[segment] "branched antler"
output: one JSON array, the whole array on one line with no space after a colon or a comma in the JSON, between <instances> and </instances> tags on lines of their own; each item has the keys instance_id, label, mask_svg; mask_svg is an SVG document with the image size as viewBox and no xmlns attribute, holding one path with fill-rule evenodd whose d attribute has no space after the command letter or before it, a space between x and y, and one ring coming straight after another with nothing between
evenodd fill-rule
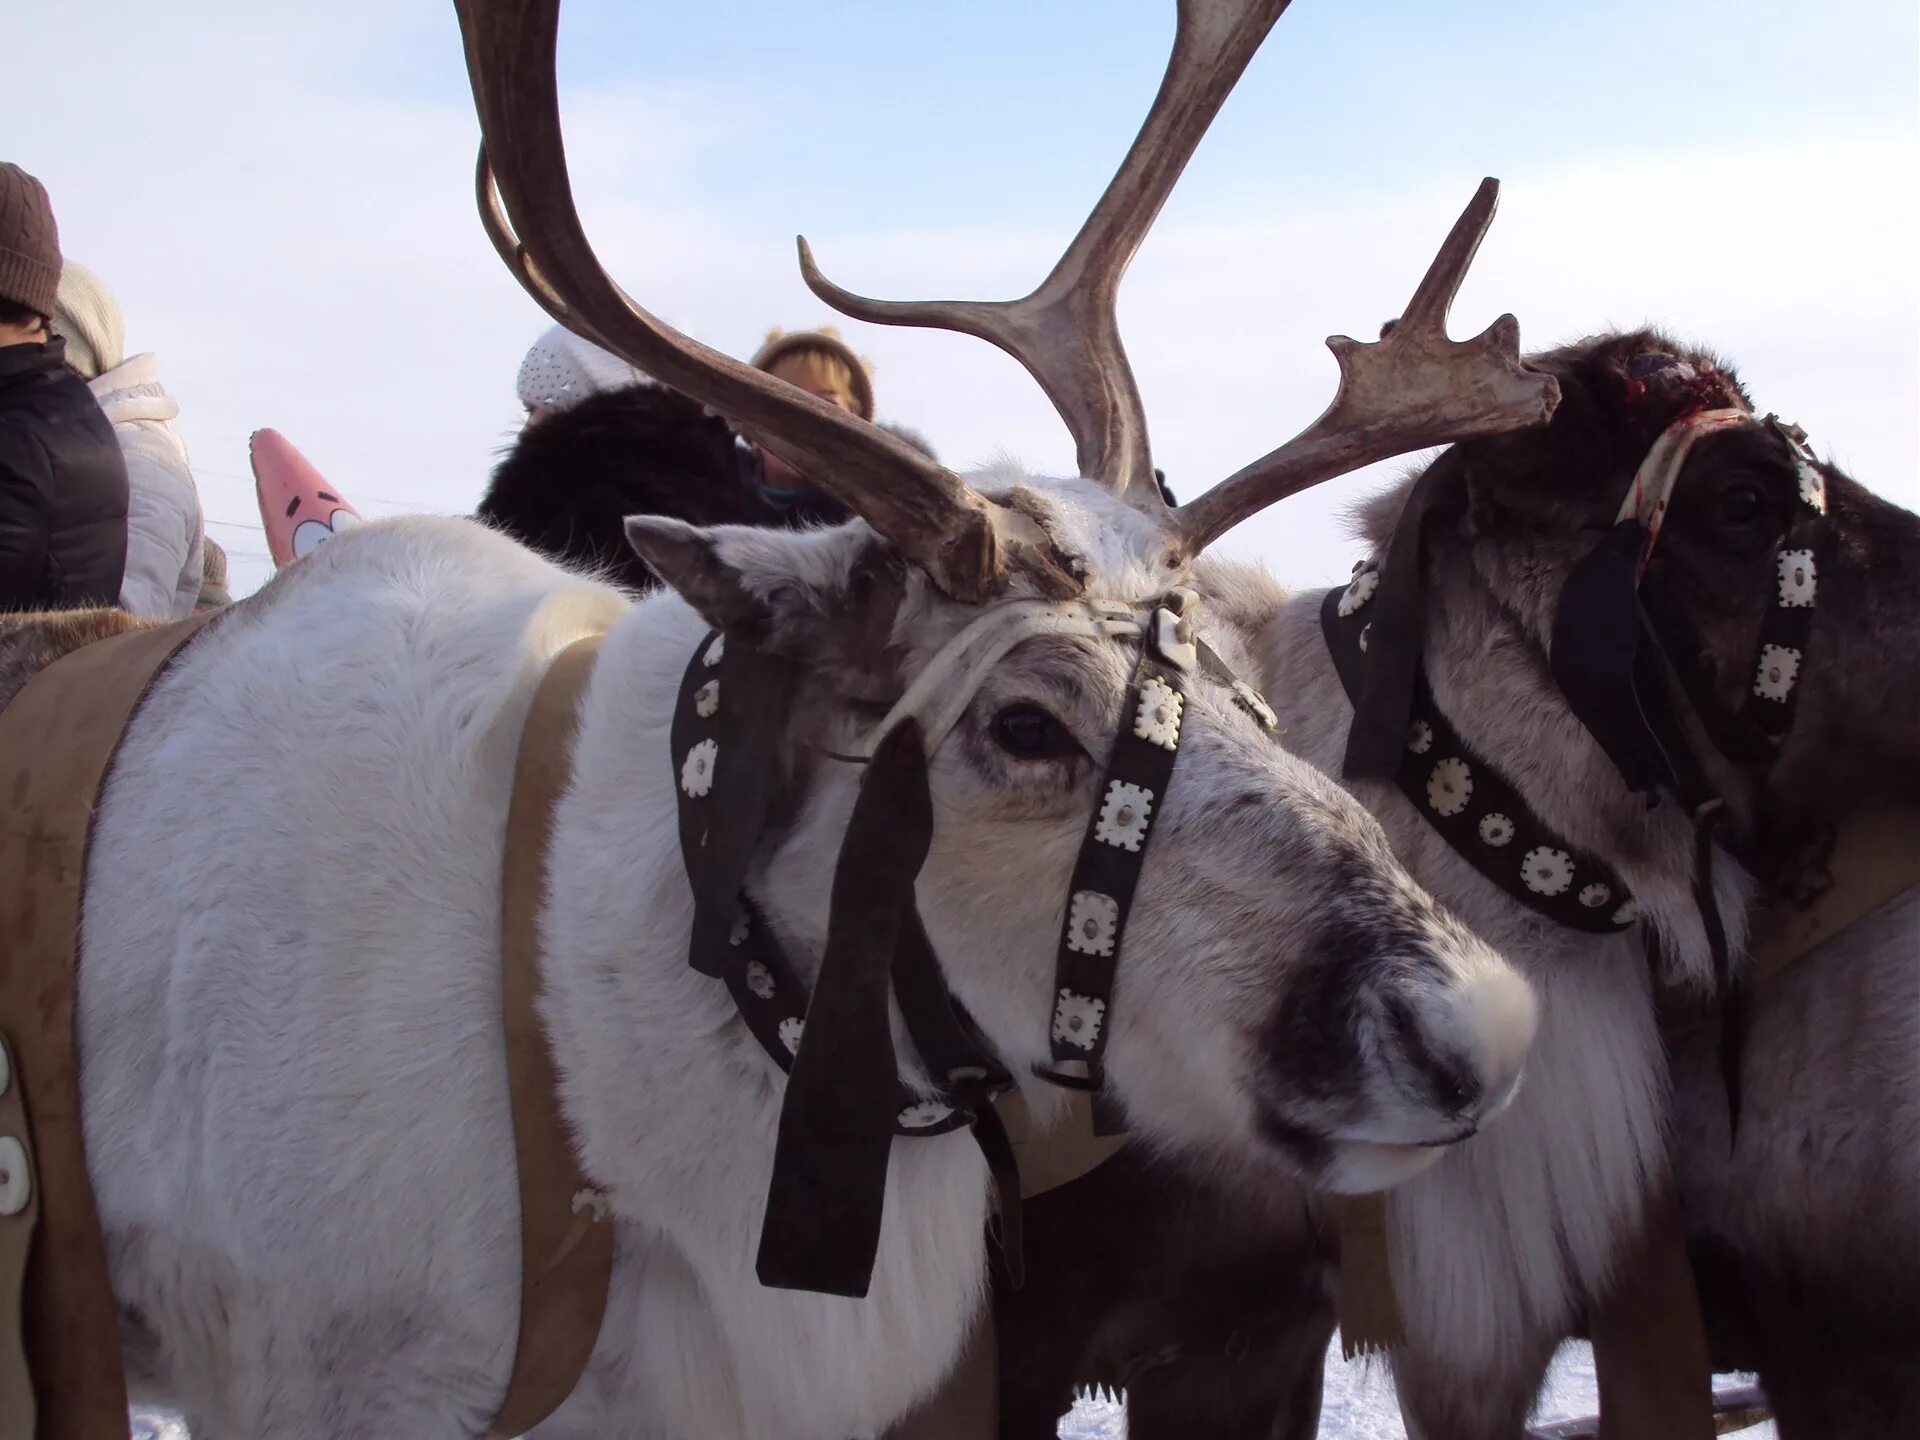
<instances>
[{"instance_id":1,"label":"branched antler","mask_svg":"<svg viewBox=\"0 0 1920 1440\"><path fill-rule=\"evenodd\" d=\"M1116 296L1122 276L1211 122L1290 0L1179 0L1175 46L1154 104L1120 167L1068 250L1038 288L1014 301L884 301L857 295L824 278L804 237L798 241L802 275L814 293L844 314L871 322L961 331L991 342L1022 363L1046 391L1075 440L1078 469L1155 514L1166 511L1153 477L1144 411L1117 325Z\"/></svg>"},{"instance_id":2,"label":"branched antler","mask_svg":"<svg viewBox=\"0 0 1920 1440\"><path fill-rule=\"evenodd\" d=\"M1506 314L1474 340L1454 344L1444 334L1447 311L1495 211L1498 183L1487 179L1452 230L1401 320L1377 343L1330 338L1342 375L1334 404L1302 434L1176 511L1168 510L1154 481L1141 400L1118 330L1115 301L1123 273L1213 118L1290 0L1179 0L1175 46L1154 104L1115 176L1066 253L1038 288L1020 300L892 302L856 296L823 278L804 239L799 242L802 273L816 293L848 315L881 323L945 328L983 337L1019 359L1047 391L1074 436L1080 470L1163 520L1175 558L1189 556L1259 509L1322 480L1399 453L1545 423L1558 401L1557 384L1519 364L1517 322ZM950 595L975 602L1000 592L1016 568L1051 595L1078 589L1075 566L1023 512L991 500L886 431L682 335L637 306L600 266L582 232L568 182L553 69L558 0L456 0L484 137L477 179L483 223L503 260L535 299L561 323L729 417L869 521Z\"/></svg>"},{"instance_id":3,"label":"branched antler","mask_svg":"<svg viewBox=\"0 0 1920 1440\"><path fill-rule=\"evenodd\" d=\"M1499 182L1488 177L1455 224L1404 313L1377 342L1365 343L1337 335L1326 341L1340 365L1341 383L1333 403L1306 431L1174 512L1179 544L1189 556L1255 512L1326 479L1404 452L1545 424L1558 404L1559 388L1553 377L1523 369L1518 355L1518 322L1504 313L1485 332L1465 342L1452 342L1445 333L1446 316L1498 205Z\"/></svg>"},{"instance_id":4,"label":"branched antler","mask_svg":"<svg viewBox=\"0 0 1920 1440\"><path fill-rule=\"evenodd\" d=\"M562 143L554 65L559 0L456 0L483 140L476 176L483 223L506 264L532 296L562 324L634 364L663 383L720 411L863 517L954 598L978 603L1003 590L1013 568L1026 573L1045 594L1072 594L1080 586L1072 564L1028 516L981 495L902 440L765 372L757 370L681 334L637 305L607 274L592 251L575 210Z\"/></svg>"}]
</instances>

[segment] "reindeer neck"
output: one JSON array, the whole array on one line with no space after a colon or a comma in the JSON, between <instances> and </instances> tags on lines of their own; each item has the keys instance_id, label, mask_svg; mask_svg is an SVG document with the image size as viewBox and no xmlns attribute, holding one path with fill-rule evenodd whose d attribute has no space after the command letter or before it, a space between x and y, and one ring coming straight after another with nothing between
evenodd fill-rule
<instances>
[{"instance_id":1,"label":"reindeer neck","mask_svg":"<svg viewBox=\"0 0 1920 1440\"><path fill-rule=\"evenodd\" d=\"M1425 669L1435 702L1466 744L1517 790L1537 816L1570 844L1603 860L1625 880L1651 923L1678 949L1676 973L1704 982L1711 969L1702 922L1692 899L1693 827L1671 802L1652 809L1630 792L1552 686L1543 655L1518 619L1501 608L1462 566L1452 570L1442 559L1430 581ZM1510 933L1535 951L1544 942L1579 953L1620 944L1619 938L1544 926L1536 912L1502 892L1445 841L1418 807L1392 782L1361 781L1350 785L1386 828L1390 842L1422 884L1499 947ZM1319 624L1322 589L1293 596L1273 617L1264 634L1265 684L1292 750L1336 777L1341 773L1352 709ZM1724 915L1740 910L1742 879L1729 863L1720 867Z\"/></svg>"}]
</instances>

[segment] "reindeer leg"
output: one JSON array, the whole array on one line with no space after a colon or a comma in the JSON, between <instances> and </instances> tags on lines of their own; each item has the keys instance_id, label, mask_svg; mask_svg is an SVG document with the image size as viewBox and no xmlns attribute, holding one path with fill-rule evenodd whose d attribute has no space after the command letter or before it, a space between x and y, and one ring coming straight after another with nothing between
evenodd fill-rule
<instances>
[{"instance_id":1,"label":"reindeer leg","mask_svg":"<svg viewBox=\"0 0 1920 1440\"><path fill-rule=\"evenodd\" d=\"M1465 1370L1422 1355L1411 1344L1393 1352L1393 1377L1409 1440L1520 1440L1551 1360L1558 1347L1558 1337L1529 1335L1508 1365Z\"/></svg>"},{"instance_id":2,"label":"reindeer leg","mask_svg":"<svg viewBox=\"0 0 1920 1440\"><path fill-rule=\"evenodd\" d=\"M1312 1440L1319 1430L1326 1354L1336 1324L1332 1303L1323 1303L1316 1309L1303 1308L1278 1335L1268 1332L1259 1343L1243 1346L1232 1336L1225 1343L1187 1349L1180 1357L1142 1373L1128 1388L1128 1434L1131 1440L1178 1440L1197 1434L1212 1440Z\"/></svg>"},{"instance_id":3,"label":"reindeer leg","mask_svg":"<svg viewBox=\"0 0 1920 1440\"><path fill-rule=\"evenodd\" d=\"M1627 1440L1646 1435L1674 1436L1674 1440L1710 1440L1715 1433L1712 1409L1712 1367L1678 1204L1668 1186L1649 1201L1638 1242L1622 1259L1609 1293L1590 1309L1590 1328L1600 1392L1602 1440Z\"/></svg>"}]
</instances>

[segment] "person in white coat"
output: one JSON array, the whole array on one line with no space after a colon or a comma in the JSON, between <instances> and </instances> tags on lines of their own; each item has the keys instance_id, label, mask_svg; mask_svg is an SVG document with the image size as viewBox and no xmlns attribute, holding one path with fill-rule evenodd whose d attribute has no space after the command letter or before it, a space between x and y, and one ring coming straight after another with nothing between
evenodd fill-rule
<instances>
[{"instance_id":1,"label":"person in white coat","mask_svg":"<svg viewBox=\"0 0 1920 1440\"><path fill-rule=\"evenodd\" d=\"M205 519L185 444L174 422L180 408L160 383L156 357L151 352L125 357L122 319L117 303L95 275L68 259L60 281L52 330L66 338L66 361L87 383L113 427L125 458L129 481L128 550L120 597L121 606L135 615L164 620L182 619L192 614L201 594Z\"/></svg>"}]
</instances>

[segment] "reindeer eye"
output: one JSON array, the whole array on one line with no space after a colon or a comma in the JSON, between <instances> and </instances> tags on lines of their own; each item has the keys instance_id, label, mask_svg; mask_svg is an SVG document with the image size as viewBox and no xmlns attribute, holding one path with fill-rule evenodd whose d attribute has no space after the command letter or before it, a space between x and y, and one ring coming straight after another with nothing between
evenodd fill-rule
<instances>
[{"instance_id":1,"label":"reindeer eye","mask_svg":"<svg viewBox=\"0 0 1920 1440\"><path fill-rule=\"evenodd\" d=\"M1720 493L1716 503L1717 517L1720 524L1730 527L1749 527L1762 518L1765 508L1765 497L1759 484L1751 480L1732 484Z\"/></svg>"},{"instance_id":2,"label":"reindeer eye","mask_svg":"<svg viewBox=\"0 0 1920 1440\"><path fill-rule=\"evenodd\" d=\"M1024 703L1010 706L1000 711L992 722L992 737L1002 749L1017 759L1033 761L1070 758L1082 752L1070 731L1045 710L1036 705Z\"/></svg>"}]
</instances>

